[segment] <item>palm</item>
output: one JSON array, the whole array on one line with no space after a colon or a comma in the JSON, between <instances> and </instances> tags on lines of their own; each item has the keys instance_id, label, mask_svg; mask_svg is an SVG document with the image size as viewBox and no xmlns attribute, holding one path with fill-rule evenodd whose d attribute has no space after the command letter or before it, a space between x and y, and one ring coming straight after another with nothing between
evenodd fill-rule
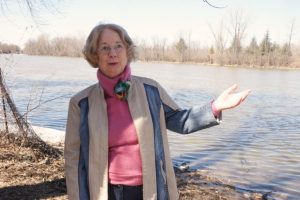
<instances>
[{"instance_id":1,"label":"palm","mask_svg":"<svg viewBox=\"0 0 300 200\"><path fill-rule=\"evenodd\" d=\"M216 109L221 111L222 110L233 108L237 106L242 102L243 102L246 97L250 94L251 90L245 90L241 92L235 93L234 93L236 90L238 86L235 84L233 85L221 93L221 95L216 99L215 104Z\"/></svg>"}]
</instances>

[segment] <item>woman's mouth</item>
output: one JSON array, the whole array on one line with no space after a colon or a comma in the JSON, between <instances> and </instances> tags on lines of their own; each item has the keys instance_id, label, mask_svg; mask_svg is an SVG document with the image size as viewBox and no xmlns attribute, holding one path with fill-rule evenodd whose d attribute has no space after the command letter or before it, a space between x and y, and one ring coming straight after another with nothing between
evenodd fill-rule
<instances>
[{"instance_id":1,"label":"woman's mouth","mask_svg":"<svg viewBox=\"0 0 300 200\"><path fill-rule=\"evenodd\" d=\"M115 66L119 63L117 62L111 62L107 64L110 66Z\"/></svg>"}]
</instances>

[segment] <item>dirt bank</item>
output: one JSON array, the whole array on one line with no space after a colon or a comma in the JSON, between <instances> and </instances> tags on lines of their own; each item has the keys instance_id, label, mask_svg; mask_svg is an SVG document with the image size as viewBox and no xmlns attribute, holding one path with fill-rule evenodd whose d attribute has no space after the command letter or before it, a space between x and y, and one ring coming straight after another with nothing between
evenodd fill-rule
<instances>
[{"instance_id":1,"label":"dirt bank","mask_svg":"<svg viewBox=\"0 0 300 200\"><path fill-rule=\"evenodd\" d=\"M13 145L1 139L0 146L0 197L5 200L16 199L32 200L33 199L56 199L60 200L67 199L66 192L66 186L64 178L64 162L62 156L54 157L41 155L28 147L21 147L17 145ZM224 184L222 181L212 177L204 171L184 172L176 170L176 174L177 182L180 193L180 199L185 200L197 199L206 200L211 200L258 199L262 199L262 195L260 194L243 191L238 191L232 186ZM54 146L62 151L62 143Z\"/></svg>"}]
</instances>

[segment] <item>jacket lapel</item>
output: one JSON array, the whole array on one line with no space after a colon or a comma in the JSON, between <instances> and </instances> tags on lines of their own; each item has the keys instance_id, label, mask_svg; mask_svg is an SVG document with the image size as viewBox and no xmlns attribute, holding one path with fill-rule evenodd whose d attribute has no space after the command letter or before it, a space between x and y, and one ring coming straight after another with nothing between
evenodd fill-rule
<instances>
[{"instance_id":1,"label":"jacket lapel","mask_svg":"<svg viewBox=\"0 0 300 200\"><path fill-rule=\"evenodd\" d=\"M105 102L103 90L100 88L99 84L95 84L95 86L91 92L89 96L89 108L90 108L88 117L89 125L90 138L89 165L89 172L90 198L99 200L102 199L108 199L107 192L108 194L108 124L106 102Z\"/></svg>"},{"instance_id":2,"label":"jacket lapel","mask_svg":"<svg viewBox=\"0 0 300 200\"><path fill-rule=\"evenodd\" d=\"M153 127L146 95L143 84L139 83L133 76L132 81L132 85L129 91L128 98L128 103L131 114L133 119L137 134L139 142L142 161L143 181L143 199L156 199L156 179L155 164L154 166L155 161L154 138L153 131Z\"/></svg>"}]
</instances>

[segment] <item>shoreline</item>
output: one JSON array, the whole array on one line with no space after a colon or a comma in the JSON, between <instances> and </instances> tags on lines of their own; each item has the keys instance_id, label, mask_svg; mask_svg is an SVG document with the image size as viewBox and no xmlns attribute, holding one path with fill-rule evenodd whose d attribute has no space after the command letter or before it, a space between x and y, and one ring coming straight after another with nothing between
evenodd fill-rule
<instances>
[{"instance_id":1,"label":"shoreline","mask_svg":"<svg viewBox=\"0 0 300 200\"><path fill-rule=\"evenodd\" d=\"M221 65L213 63L207 63L189 62L180 62L162 61L146 61L138 60L134 62L138 62L149 63L167 64L171 64L186 65L198 65L208 67L212 67L210 66L217 67L224 67L235 68L248 69L267 70L283 70L281 71L288 70L300 70L300 67L282 66L276 67L278 66L263 66L239 65L225 65L227 64Z\"/></svg>"},{"instance_id":2,"label":"shoreline","mask_svg":"<svg viewBox=\"0 0 300 200\"><path fill-rule=\"evenodd\" d=\"M175 173L177 182L177 186L179 191L180 197L181 200L189 200L193 199L210 200L214 199L235 200L262 200L266 198L266 194L243 189L227 184L223 181L213 176L204 170L195 170L197 171L177 172Z\"/></svg>"},{"instance_id":3,"label":"shoreline","mask_svg":"<svg viewBox=\"0 0 300 200\"><path fill-rule=\"evenodd\" d=\"M54 157L51 155L44 155L36 149L29 147L24 147L17 145L1 136L0 147L0 196L6 199L18 199L21 197L24 199L52 199L63 200L67 199L66 190L66 185L64 177L64 160L62 155L58 157ZM193 171L181 170L174 167L176 176L177 184L181 200L189 200L193 199L210 200L218 199L227 200L260 200L264 199L264 194L254 192L245 190L239 190L234 186L228 185L221 180L212 176L207 171L201 170ZM56 145L49 147L57 149L62 152L63 148L63 143L57 143Z\"/></svg>"},{"instance_id":4,"label":"shoreline","mask_svg":"<svg viewBox=\"0 0 300 200\"><path fill-rule=\"evenodd\" d=\"M188 65L199 65L209 67L209 66L220 67L227 67L236 68L251 69L270 70L284 70L282 71L289 70L300 70L300 66L268 66L248 65L243 65L245 64L237 65L231 65L227 64L221 65L216 63L200 62L186 62L166 61L162 61L164 60L159 61L151 60L152 61L137 60L133 62L140 63L138 62L149 63L169 64ZM63 57L61 58L66 58L85 59L82 57L62 56L42 55L34 55L19 53L21 54L0 54L0 56L3 55L14 56L12 55L31 56L51 57L56 57L58 58Z\"/></svg>"}]
</instances>

